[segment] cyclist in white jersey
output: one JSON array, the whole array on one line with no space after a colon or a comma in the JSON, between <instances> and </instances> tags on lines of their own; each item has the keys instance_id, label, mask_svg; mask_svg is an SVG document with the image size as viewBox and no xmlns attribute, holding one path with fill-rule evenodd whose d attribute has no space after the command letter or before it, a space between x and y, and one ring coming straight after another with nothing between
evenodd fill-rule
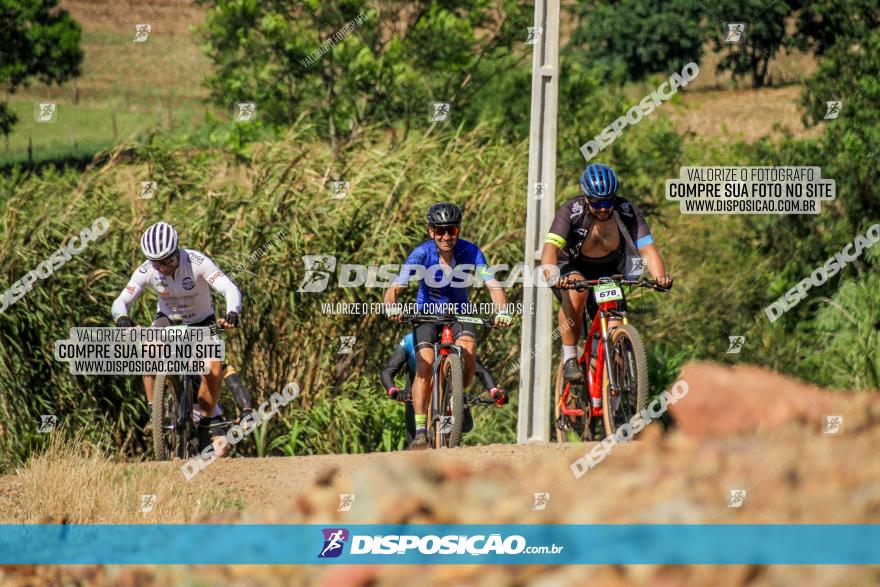
<instances>
[{"instance_id":1,"label":"cyclist in white jersey","mask_svg":"<svg viewBox=\"0 0 880 587\"><path fill-rule=\"evenodd\" d=\"M159 222L148 229L141 238L141 248L148 260L134 272L127 285L112 305L113 318L118 327L133 327L128 315L131 304L137 300L145 289L150 288L158 294L157 315L152 323L152 327L162 327L170 325L169 315L179 315L185 324L206 327L214 324L214 309L211 294L212 289L224 295L226 303L226 315L217 322L223 327L238 327L242 298L240 291L233 281L217 267L211 259L201 252L178 247L178 237L176 231L167 223ZM204 376L199 391L198 403L203 415L216 417L220 393L221 361L210 361L210 372ZM148 402L152 407L154 375L144 375L143 379Z\"/></svg>"}]
</instances>

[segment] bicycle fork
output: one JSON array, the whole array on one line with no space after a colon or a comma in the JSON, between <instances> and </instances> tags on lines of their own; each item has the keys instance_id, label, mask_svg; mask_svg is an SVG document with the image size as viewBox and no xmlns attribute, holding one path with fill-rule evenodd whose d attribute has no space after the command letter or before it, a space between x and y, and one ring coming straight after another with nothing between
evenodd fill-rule
<instances>
[{"instance_id":1,"label":"bicycle fork","mask_svg":"<svg viewBox=\"0 0 880 587\"><path fill-rule=\"evenodd\" d=\"M600 353L601 357L597 356L597 365L601 362L607 375L611 398L613 404L613 399L619 396L619 387L615 372L613 368L613 353L610 329L608 327L608 317L603 315L600 318L601 329L602 333L601 338ZM617 405L607 406L602 406L602 378L596 378L600 381L590 388L591 402L591 414L594 416L601 416L603 409L609 409L614 410ZM628 317L625 315L619 317L621 324L628 324Z\"/></svg>"}]
</instances>

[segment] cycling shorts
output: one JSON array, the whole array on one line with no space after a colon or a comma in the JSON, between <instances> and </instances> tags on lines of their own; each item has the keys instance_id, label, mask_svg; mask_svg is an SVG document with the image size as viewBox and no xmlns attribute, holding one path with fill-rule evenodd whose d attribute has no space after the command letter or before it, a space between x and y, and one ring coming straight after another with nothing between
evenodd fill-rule
<instances>
[{"instance_id":1,"label":"cycling shorts","mask_svg":"<svg viewBox=\"0 0 880 587\"><path fill-rule=\"evenodd\" d=\"M443 326L434 324L420 324L414 330L414 341L416 349L425 348L431 348L434 343L438 343L441 339L442 330ZM475 341L478 339L475 333L475 325L471 323L461 323L457 322L452 325L453 341L457 340L460 337L469 337Z\"/></svg>"},{"instance_id":2,"label":"cycling shorts","mask_svg":"<svg viewBox=\"0 0 880 587\"><path fill-rule=\"evenodd\" d=\"M158 312L153 321L150 327L156 327L158 328L171 326L171 322L167 315L161 312ZM208 317L198 322L186 325L189 327L211 327L216 325L215 315L209 315ZM219 342L221 337L217 334L212 335L212 339Z\"/></svg>"},{"instance_id":3,"label":"cycling shorts","mask_svg":"<svg viewBox=\"0 0 880 587\"><path fill-rule=\"evenodd\" d=\"M581 256L572 261L566 262L560 265L560 277L572 274L579 274L584 280L593 280L623 273L622 262L626 260L624 255L619 255L615 252L599 260L593 261L588 258ZM586 309L590 320L592 320L598 311L598 305L590 290L588 297ZM626 300L618 300L617 308L624 311L627 309ZM562 298L562 290L553 289L554 296L561 302Z\"/></svg>"}]
</instances>

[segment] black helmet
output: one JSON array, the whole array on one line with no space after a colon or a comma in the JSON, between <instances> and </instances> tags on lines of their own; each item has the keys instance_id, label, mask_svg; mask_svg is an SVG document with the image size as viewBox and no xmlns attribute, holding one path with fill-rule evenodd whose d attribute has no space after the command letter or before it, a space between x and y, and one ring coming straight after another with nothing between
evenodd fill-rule
<instances>
[{"instance_id":1,"label":"black helmet","mask_svg":"<svg viewBox=\"0 0 880 587\"><path fill-rule=\"evenodd\" d=\"M433 226L460 225L462 220L462 211L457 205L447 202L443 202L432 205L429 209L427 215L427 222L429 226Z\"/></svg>"}]
</instances>

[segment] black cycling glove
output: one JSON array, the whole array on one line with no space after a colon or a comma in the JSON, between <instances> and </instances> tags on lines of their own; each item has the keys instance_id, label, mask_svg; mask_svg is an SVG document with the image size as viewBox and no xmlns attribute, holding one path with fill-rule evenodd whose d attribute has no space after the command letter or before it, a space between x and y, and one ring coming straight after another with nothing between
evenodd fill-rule
<instances>
[{"instance_id":1,"label":"black cycling glove","mask_svg":"<svg viewBox=\"0 0 880 587\"><path fill-rule=\"evenodd\" d=\"M232 311L226 313L225 322L229 325L233 327L238 327L239 323L239 313Z\"/></svg>"},{"instance_id":2,"label":"black cycling glove","mask_svg":"<svg viewBox=\"0 0 880 587\"><path fill-rule=\"evenodd\" d=\"M128 316L120 316L116 322L116 327L123 328L132 328L133 324Z\"/></svg>"}]
</instances>

